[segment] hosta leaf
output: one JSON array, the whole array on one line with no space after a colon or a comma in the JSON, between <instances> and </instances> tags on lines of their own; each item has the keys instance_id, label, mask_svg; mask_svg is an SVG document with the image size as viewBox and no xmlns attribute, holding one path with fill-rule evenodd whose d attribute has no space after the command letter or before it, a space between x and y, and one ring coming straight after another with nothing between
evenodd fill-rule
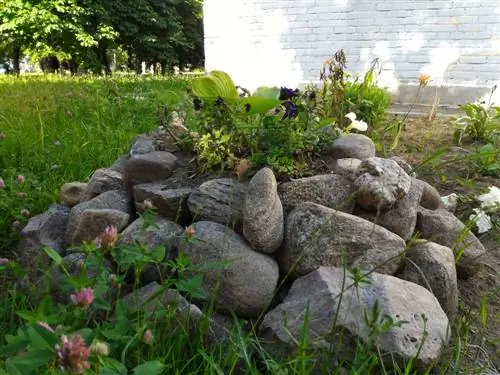
<instances>
[{"instance_id":1,"label":"hosta leaf","mask_svg":"<svg viewBox=\"0 0 500 375\"><path fill-rule=\"evenodd\" d=\"M254 97L258 97L268 99L279 99L280 95L280 89L276 87L263 87L265 86L257 88L253 95Z\"/></svg>"},{"instance_id":2,"label":"hosta leaf","mask_svg":"<svg viewBox=\"0 0 500 375\"><path fill-rule=\"evenodd\" d=\"M253 96L252 97L244 98L243 101L243 105L248 107L249 109L247 113L251 115L252 114L265 114L270 110L278 106L281 102L277 99L272 99Z\"/></svg>"},{"instance_id":3,"label":"hosta leaf","mask_svg":"<svg viewBox=\"0 0 500 375\"><path fill-rule=\"evenodd\" d=\"M220 71L214 71L207 75L193 79L191 83L191 88L194 95L203 99L215 99L219 97L226 99L237 99L239 96L233 81L227 73Z\"/></svg>"}]
</instances>

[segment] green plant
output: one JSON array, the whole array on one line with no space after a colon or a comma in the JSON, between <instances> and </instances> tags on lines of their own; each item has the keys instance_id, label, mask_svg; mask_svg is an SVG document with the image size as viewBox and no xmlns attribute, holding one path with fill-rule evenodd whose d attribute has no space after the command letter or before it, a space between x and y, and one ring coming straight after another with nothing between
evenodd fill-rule
<instances>
[{"instance_id":1,"label":"green plant","mask_svg":"<svg viewBox=\"0 0 500 375\"><path fill-rule=\"evenodd\" d=\"M460 105L459 108L465 114L455 119L457 128L455 135L455 140L457 144L461 144L464 136L468 136L471 140L476 141L498 143L500 139L500 106L493 106L492 101L492 97L497 88L496 84L491 91L488 102L472 103L468 103Z\"/></svg>"},{"instance_id":2,"label":"green plant","mask_svg":"<svg viewBox=\"0 0 500 375\"><path fill-rule=\"evenodd\" d=\"M185 115L188 124L197 134L194 144L194 149L198 154L198 159L203 170L208 170L220 166L236 170L241 160L247 160L256 167L266 165L270 167L279 175L301 175L305 170L311 153L319 148L328 139L333 140L332 134L319 131L328 122L321 122L319 118L312 116L310 93L286 88L260 87L252 94L243 88L239 94L231 78L225 72L215 71L208 75L194 79L190 85L190 102L194 103L194 110L189 108L190 114ZM186 110L185 104L180 104L179 111Z\"/></svg>"},{"instance_id":3,"label":"green plant","mask_svg":"<svg viewBox=\"0 0 500 375\"><path fill-rule=\"evenodd\" d=\"M371 66L361 80L358 74L352 79L352 75L346 71L346 59L343 49L334 54L334 56L326 61L320 73L321 88L318 92L317 98L318 110L320 117L324 119L328 118L333 120L340 129L344 129L349 124L344 115L351 112L355 113L359 118L368 123L369 127L369 133L376 131L383 125L386 119L386 112L391 103L391 97L387 90L378 86L376 82L377 68L381 68L378 60L374 60Z\"/></svg>"}]
</instances>

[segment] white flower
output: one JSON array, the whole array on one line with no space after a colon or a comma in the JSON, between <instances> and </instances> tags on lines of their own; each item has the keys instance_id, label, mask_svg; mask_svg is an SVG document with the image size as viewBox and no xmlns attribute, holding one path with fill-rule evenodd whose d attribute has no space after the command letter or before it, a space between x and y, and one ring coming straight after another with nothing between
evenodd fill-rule
<instances>
[{"instance_id":1,"label":"white flower","mask_svg":"<svg viewBox=\"0 0 500 375\"><path fill-rule=\"evenodd\" d=\"M496 206L500 206L500 190L498 187L494 186L490 186L489 188L489 192L478 196L478 200L481 201L481 208L486 209L490 208L495 208Z\"/></svg>"},{"instance_id":2,"label":"white flower","mask_svg":"<svg viewBox=\"0 0 500 375\"><path fill-rule=\"evenodd\" d=\"M474 208L473 210L475 214L471 214L469 218L469 220L474 220L476 225L478 229L478 234L484 233L488 231L492 228L492 225L490 217L482 210L477 208Z\"/></svg>"},{"instance_id":3,"label":"white flower","mask_svg":"<svg viewBox=\"0 0 500 375\"><path fill-rule=\"evenodd\" d=\"M356 114L352 112L351 112L344 116L351 120L351 124L345 129L348 131L352 129L355 129L359 131L366 131L368 128L368 124L365 122L360 120L356 120Z\"/></svg>"},{"instance_id":4,"label":"white flower","mask_svg":"<svg viewBox=\"0 0 500 375\"><path fill-rule=\"evenodd\" d=\"M446 196L441 197L442 202L443 202L446 209L450 211L454 211L456 209L458 196L456 193L453 193Z\"/></svg>"}]
</instances>

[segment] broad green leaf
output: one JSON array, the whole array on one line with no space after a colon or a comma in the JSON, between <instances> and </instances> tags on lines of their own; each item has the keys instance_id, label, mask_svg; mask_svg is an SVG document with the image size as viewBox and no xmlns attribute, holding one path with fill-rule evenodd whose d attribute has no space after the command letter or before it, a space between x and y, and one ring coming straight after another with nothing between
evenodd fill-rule
<instances>
[{"instance_id":1,"label":"broad green leaf","mask_svg":"<svg viewBox=\"0 0 500 375\"><path fill-rule=\"evenodd\" d=\"M30 338L31 342L31 347L38 349L48 349L53 350L54 346L59 342L59 338L57 334L43 327L38 324L34 324L32 327L28 328L27 333Z\"/></svg>"},{"instance_id":2,"label":"broad green leaf","mask_svg":"<svg viewBox=\"0 0 500 375\"><path fill-rule=\"evenodd\" d=\"M239 99L238 93L233 81L227 73L220 71L213 71L208 75L196 78L191 81L191 88L194 95L204 99L215 99L219 97L226 99Z\"/></svg>"},{"instance_id":3,"label":"broad green leaf","mask_svg":"<svg viewBox=\"0 0 500 375\"><path fill-rule=\"evenodd\" d=\"M136 375L151 375L160 374L166 366L159 361L155 360L155 361L146 362L146 363L139 365L133 369L133 374Z\"/></svg>"},{"instance_id":4,"label":"broad green leaf","mask_svg":"<svg viewBox=\"0 0 500 375\"><path fill-rule=\"evenodd\" d=\"M264 114L276 107L282 102L277 99L271 99L253 96L252 97L244 98L242 102L244 106L249 106L248 114L252 115L253 114Z\"/></svg>"},{"instance_id":5,"label":"broad green leaf","mask_svg":"<svg viewBox=\"0 0 500 375\"><path fill-rule=\"evenodd\" d=\"M256 90L252 96L254 97L258 97L266 99L279 99L281 90L279 88L275 87L264 87L264 86L256 89Z\"/></svg>"},{"instance_id":6,"label":"broad green leaf","mask_svg":"<svg viewBox=\"0 0 500 375\"><path fill-rule=\"evenodd\" d=\"M47 255L54 261L56 265L60 265L62 262L62 257L53 249L49 247L44 247L44 250Z\"/></svg>"},{"instance_id":7,"label":"broad green leaf","mask_svg":"<svg viewBox=\"0 0 500 375\"><path fill-rule=\"evenodd\" d=\"M47 365L49 361L54 360L56 356L53 350L45 349L38 349L29 351L18 356L9 358L6 362L6 366L8 371L11 369L22 374L28 374L36 370L39 370L40 367Z\"/></svg>"},{"instance_id":8,"label":"broad green leaf","mask_svg":"<svg viewBox=\"0 0 500 375\"><path fill-rule=\"evenodd\" d=\"M109 357L106 357L102 359L103 363L103 370L102 375L127 375L127 370L125 366L120 362L114 359Z\"/></svg>"}]
</instances>

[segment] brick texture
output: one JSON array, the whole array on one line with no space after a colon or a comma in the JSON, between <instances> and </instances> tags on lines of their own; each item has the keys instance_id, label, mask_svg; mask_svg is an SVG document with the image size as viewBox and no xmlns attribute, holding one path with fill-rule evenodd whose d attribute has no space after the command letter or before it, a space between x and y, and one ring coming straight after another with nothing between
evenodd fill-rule
<instances>
[{"instance_id":1,"label":"brick texture","mask_svg":"<svg viewBox=\"0 0 500 375\"><path fill-rule=\"evenodd\" d=\"M375 58L381 59L382 69L379 79L380 85L387 86L397 95L399 87L416 85L420 72L432 75L433 85L450 88L459 87L484 88L482 92L496 84L500 84L500 0L251 0L204 0L205 22L206 70L220 69L230 73L238 83L253 88L262 85L283 85L298 86L318 81L320 69L325 59L342 47L347 55L348 71L363 73Z\"/></svg>"}]
</instances>

